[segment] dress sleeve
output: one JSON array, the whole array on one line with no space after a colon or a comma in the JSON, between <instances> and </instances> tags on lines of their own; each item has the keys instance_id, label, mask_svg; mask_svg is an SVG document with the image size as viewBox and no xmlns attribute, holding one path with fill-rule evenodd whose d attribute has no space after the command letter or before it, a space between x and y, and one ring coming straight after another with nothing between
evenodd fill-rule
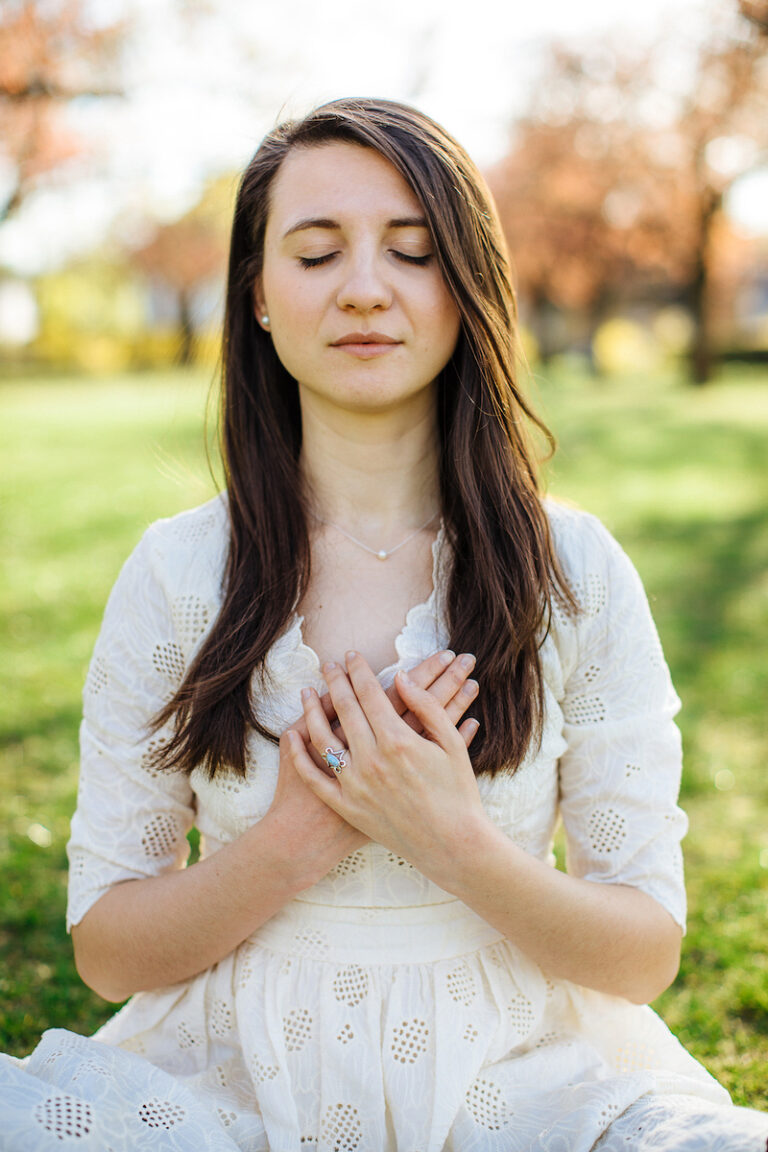
<instances>
[{"instance_id":1,"label":"dress sleeve","mask_svg":"<svg viewBox=\"0 0 768 1152\"><path fill-rule=\"evenodd\" d=\"M567 669L562 703L566 749L559 764L560 804L566 839L566 865L569 873L595 882L621 884L639 888L657 900L685 931L686 903L680 842L687 829L687 818L677 804L681 772L681 738L673 718L681 706L671 680L641 581L628 557L601 524L590 517L583 517L578 551L581 558L571 580L582 611L571 624L575 634L571 667Z\"/></svg>"},{"instance_id":2,"label":"dress sleeve","mask_svg":"<svg viewBox=\"0 0 768 1152\"><path fill-rule=\"evenodd\" d=\"M80 735L81 761L77 808L73 818L68 853L70 862L67 925L69 930L109 888L122 881L153 876L184 865L188 854L186 835L194 820L194 796L186 774L158 770L157 753L168 733L152 734L148 723L173 694L184 673L184 655L175 637L174 618L162 572L162 546L156 527L150 528L123 568L109 598L83 692L84 709Z\"/></svg>"}]
</instances>

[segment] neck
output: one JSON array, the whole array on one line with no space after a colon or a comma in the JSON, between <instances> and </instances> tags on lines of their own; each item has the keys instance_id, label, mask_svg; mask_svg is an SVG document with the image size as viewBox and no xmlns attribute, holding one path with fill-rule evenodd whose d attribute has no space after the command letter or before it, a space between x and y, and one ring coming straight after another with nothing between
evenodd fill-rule
<instances>
[{"instance_id":1,"label":"neck","mask_svg":"<svg viewBox=\"0 0 768 1152\"><path fill-rule=\"evenodd\" d=\"M406 411L365 413L341 411L318 403L317 397L302 396L302 446L300 462L313 514L321 520L375 541L378 547L392 543L392 537L417 528L440 510L438 465L438 441L434 402L425 403L422 393Z\"/></svg>"}]
</instances>

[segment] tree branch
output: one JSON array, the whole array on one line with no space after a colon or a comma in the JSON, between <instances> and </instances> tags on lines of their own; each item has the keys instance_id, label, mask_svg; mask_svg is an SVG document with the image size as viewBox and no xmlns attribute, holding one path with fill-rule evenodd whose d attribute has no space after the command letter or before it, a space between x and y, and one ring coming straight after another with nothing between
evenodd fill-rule
<instances>
[{"instance_id":1,"label":"tree branch","mask_svg":"<svg viewBox=\"0 0 768 1152\"><path fill-rule=\"evenodd\" d=\"M31 100L42 99L55 100L65 102L82 97L93 97L97 98L108 97L124 98L125 92L118 88L105 87L71 88L40 78L33 78L20 87L10 87L0 81L0 99L15 103L20 103Z\"/></svg>"}]
</instances>

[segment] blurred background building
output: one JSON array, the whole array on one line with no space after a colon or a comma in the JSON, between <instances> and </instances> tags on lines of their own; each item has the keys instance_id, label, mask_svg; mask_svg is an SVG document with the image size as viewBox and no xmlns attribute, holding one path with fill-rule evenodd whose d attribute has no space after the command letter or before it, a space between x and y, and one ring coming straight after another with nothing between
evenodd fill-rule
<instances>
[{"instance_id":1,"label":"blurred background building","mask_svg":"<svg viewBox=\"0 0 768 1152\"><path fill-rule=\"evenodd\" d=\"M640 11L622 11L602 0L582 4L544 3L534 13L490 0L473 3L470 23L466 5L393 0L385 12L295 0L279 5L221 0L4 0L0 12L0 356L4 371L112 372L216 360L230 217L237 176L263 135L277 120L334 96L364 93L409 100L442 121L481 163L498 204L514 261L528 359L579 358L594 372L641 371L685 362L691 381L705 383L724 359L768 360L768 0L649 0Z\"/></svg>"}]
</instances>

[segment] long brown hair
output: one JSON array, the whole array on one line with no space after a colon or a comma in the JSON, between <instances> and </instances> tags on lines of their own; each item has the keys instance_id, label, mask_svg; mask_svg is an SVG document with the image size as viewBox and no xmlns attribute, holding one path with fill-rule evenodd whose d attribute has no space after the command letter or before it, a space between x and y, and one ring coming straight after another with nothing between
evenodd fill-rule
<instances>
[{"instance_id":1,"label":"long brown hair","mask_svg":"<svg viewBox=\"0 0 768 1152\"><path fill-rule=\"evenodd\" d=\"M516 310L504 240L486 183L465 151L432 119L409 106L378 99L342 99L324 105L300 121L283 124L267 135L241 178L232 230L223 342L222 445L229 501L230 543L221 611L177 692L156 719L157 727L174 720L174 734L162 751L162 765L190 771L200 764L212 775L226 767L245 774L248 728L275 742L279 738L259 720L259 695L269 689L266 658L308 586L311 571L308 523L298 464L302 432L298 390L254 316L253 289L260 276L271 185L289 150L341 140L376 150L400 172L423 206L441 270L463 322L457 346L438 383L438 425L441 441L440 490L443 518L454 559L443 603L452 649L475 652L481 690L473 711L482 724L470 750L476 774L516 768L542 729L543 689L538 647L555 597L575 606L557 562L538 488L536 460L530 439L532 425L552 438L521 394L516 381Z\"/></svg>"}]
</instances>

